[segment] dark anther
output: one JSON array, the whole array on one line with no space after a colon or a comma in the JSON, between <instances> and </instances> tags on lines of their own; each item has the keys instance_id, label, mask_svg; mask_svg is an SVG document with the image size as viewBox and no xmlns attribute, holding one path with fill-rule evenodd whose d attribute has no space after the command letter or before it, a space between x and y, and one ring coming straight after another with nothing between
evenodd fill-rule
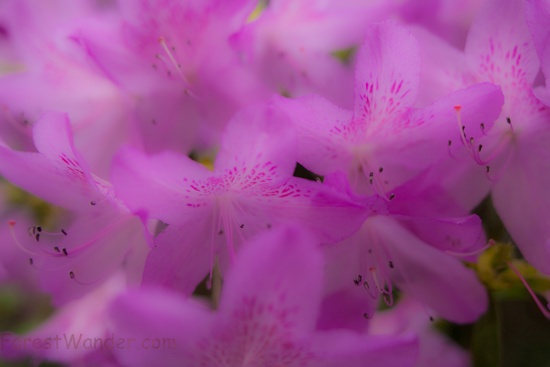
<instances>
[{"instance_id":1,"label":"dark anther","mask_svg":"<svg viewBox=\"0 0 550 367\"><path fill-rule=\"evenodd\" d=\"M56 252L60 253L61 252L58 246L55 246L54 249Z\"/></svg>"},{"instance_id":2,"label":"dark anther","mask_svg":"<svg viewBox=\"0 0 550 367\"><path fill-rule=\"evenodd\" d=\"M452 144L452 140L448 140L448 146L450 147Z\"/></svg>"},{"instance_id":3,"label":"dark anther","mask_svg":"<svg viewBox=\"0 0 550 367\"><path fill-rule=\"evenodd\" d=\"M36 229L37 232L42 232L42 230L41 226L37 226Z\"/></svg>"},{"instance_id":4,"label":"dark anther","mask_svg":"<svg viewBox=\"0 0 550 367\"><path fill-rule=\"evenodd\" d=\"M354 284L358 286L361 283L362 279L362 275L358 275L357 277L353 279Z\"/></svg>"},{"instance_id":5,"label":"dark anther","mask_svg":"<svg viewBox=\"0 0 550 367\"><path fill-rule=\"evenodd\" d=\"M485 127L484 123L481 123L480 126L483 131L485 128Z\"/></svg>"},{"instance_id":6,"label":"dark anther","mask_svg":"<svg viewBox=\"0 0 550 367\"><path fill-rule=\"evenodd\" d=\"M36 241L39 242L40 236L40 235L38 232L35 236Z\"/></svg>"},{"instance_id":7,"label":"dark anther","mask_svg":"<svg viewBox=\"0 0 550 367\"><path fill-rule=\"evenodd\" d=\"M70 271L69 274L70 278L73 279L75 278L75 275L73 271Z\"/></svg>"},{"instance_id":8,"label":"dark anther","mask_svg":"<svg viewBox=\"0 0 550 367\"><path fill-rule=\"evenodd\" d=\"M62 251L65 256L68 256L68 253L65 247L64 249L63 247Z\"/></svg>"},{"instance_id":9,"label":"dark anther","mask_svg":"<svg viewBox=\"0 0 550 367\"><path fill-rule=\"evenodd\" d=\"M244 228L244 224L241 224L240 227L241 229Z\"/></svg>"},{"instance_id":10,"label":"dark anther","mask_svg":"<svg viewBox=\"0 0 550 367\"><path fill-rule=\"evenodd\" d=\"M433 322L434 320L434 319L431 315L430 317L430 322Z\"/></svg>"},{"instance_id":11,"label":"dark anther","mask_svg":"<svg viewBox=\"0 0 550 367\"><path fill-rule=\"evenodd\" d=\"M93 207L94 205L95 207L96 203L95 201L91 201L90 203Z\"/></svg>"},{"instance_id":12,"label":"dark anther","mask_svg":"<svg viewBox=\"0 0 550 367\"><path fill-rule=\"evenodd\" d=\"M271 229L272 226L270 226L272 225L268 223L267 226L268 229Z\"/></svg>"},{"instance_id":13,"label":"dark anther","mask_svg":"<svg viewBox=\"0 0 550 367\"><path fill-rule=\"evenodd\" d=\"M482 150L483 145L480 144L478 147L478 152L481 152Z\"/></svg>"},{"instance_id":14,"label":"dark anther","mask_svg":"<svg viewBox=\"0 0 550 367\"><path fill-rule=\"evenodd\" d=\"M379 173L381 173L383 172L383 167L379 167L379 171L378 169Z\"/></svg>"},{"instance_id":15,"label":"dark anther","mask_svg":"<svg viewBox=\"0 0 550 367\"><path fill-rule=\"evenodd\" d=\"M67 234L67 232L63 229L61 229L62 234L66 236Z\"/></svg>"},{"instance_id":16,"label":"dark anther","mask_svg":"<svg viewBox=\"0 0 550 367\"><path fill-rule=\"evenodd\" d=\"M363 283L364 288L368 290L370 289L369 283L366 281Z\"/></svg>"},{"instance_id":17,"label":"dark anther","mask_svg":"<svg viewBox=\"0 0 550 367\"><path fill-rule=\"evenodd\" d=\"M490 171L490 166L486 166L486 173L489 173Z\"/></svg>"},{"instance_id":18,"label":"dark anther","mask_svg":"<svg viewBox=\"0 0 550 367\"><path fill-rule=\"evenodd\" d=\"M374 176L374 172L370 172L369 175L369 177L373 177Z\"/></svg>"},{"instance_id":19,"label":"dark anther","mask_svg":"<svg viewBox=\"0 0 550 367\"><path fill-rule=\"evenodd\" d=\"M370 318L369 314L365 312L363 315L364 318L366 319L370 319Z\"/></svg>"},{"instance_id":20,"label":"dark anther","mask_svg":"<svg viewBox=\"0 0 550 367\"><path fill-rule=\"evenodd\" d=\"M508 124L511 124L511 118L509 117L507 117L506 120Z\"/></svg>"},{"instance_id":21,"label":"dark anther","mask_svg":"<svg viewBox=\"0 0 550 367\"><path fill-rule=\"evenodd\" d=\"M391 195L390 193L389 200L393 200L395 196L396 195L392 193Z\"/></svg>"},{"instance_id":22,"label":"dark anther","mask_svg":"<svg viewBox=\"0 0 550 367\"><path fill-rule=\"evenodd\" d=\"M368 252L370 254L372 254L372 249L369 249Z\"/></svg>"},{"instance_id":23,"label":"dark anther","mask_svg":"<svg viewBox=\"0 0 550 367\"><path fill-rule=\"evenodd\" d=\"M223 229L220 229L218 233L219 235L223 235L224 233Z\"/></svg>"},{"instance_id":24,"label":"dark anther","mask_svg":"<svg viewBox=\"0 0 550 367\"><path fill-rule=\"evenodd\" d=\"M389 261L388 263L389 267L393 269L394 267L394 265L392 261Z\"/></svg>"},{"instance_id":25,"label":"dark anther","mask_svg":"<svg viewBox=\"0 0 550 367\"><path fill-rule=\"evenodd\" d=\"M33 258L29 258L29 264L32 265L33 265L34 261L33 262Z\"/></svg>"}]
</instances>

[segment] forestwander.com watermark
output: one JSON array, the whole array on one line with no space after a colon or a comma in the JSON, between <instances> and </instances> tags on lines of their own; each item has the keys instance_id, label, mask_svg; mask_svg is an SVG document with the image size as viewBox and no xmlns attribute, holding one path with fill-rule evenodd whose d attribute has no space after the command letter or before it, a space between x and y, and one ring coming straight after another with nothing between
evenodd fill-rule
<instances>
[{"instance_id":1,"label":"forestwander.com watermark","mask_svg":"<svg viewBox=\"0 0 550 367\"><path fill-rule=\"evenodd\" d=\"M160 337L141 338L125 337L118 337L113 333L106 337L91 337L81 333L79 334L72 333L68 334L64 333L48 337L30 337L22 336L6 332L2 332L0 338L0 349L22 351L59 349L76 350L127 350L131 349L150 350L171 350L176 349L176 341L174 338Z\"/></svg>"}]
</instances>

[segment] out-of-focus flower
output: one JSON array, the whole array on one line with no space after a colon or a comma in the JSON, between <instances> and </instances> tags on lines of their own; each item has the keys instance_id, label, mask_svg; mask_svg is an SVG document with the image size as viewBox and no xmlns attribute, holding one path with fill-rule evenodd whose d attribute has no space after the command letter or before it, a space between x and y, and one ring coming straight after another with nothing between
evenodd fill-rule
<instances>
[{"instance_id":1,"label":"out-of-focus flower","mask_svg":"<svg viewBox=\"0 0 550 367\"><path fill-rule=\"evenodd\" d=\"M0 146L0 174L23 189L55 205L71 210L74 216L67 224L52 231L40 224L27 228L12 222L15 244L28 254L29 271L41 271L40 281L43 287L54 296L55 302L59 304L75 298L96 287L122 266L126 268L129 277L135 282L139 281L142 265L147 248L141 222L116 197L110 183L92 174L86 162L74 148L71 128L67 115L51 114L46 115L33 126L34 143L38 152L15 151L6 146Z\"/></svg>"},{"instance_id":2,"label":"out-of-focus flower","mask_svg":"<svg viewBox=\"0 0 550 367\"><path fill-rule=\"evenodd\" d=\"M147 338L172 339L172 347L161 350L115 350L116 355L124 366L148 366L160 363L165 366L263 366L268 367L283 366L363 366L367 364L402 367L413 365L416 355L415 340L409 336L399 337L373 338L347 330L317 331L315 325L321 299L323 263L315 238L297 227L283 227L261 235L245 246L234 267L228 273L223 290L219 309L214 313L195 301L164 291L149 289L136 290L121 296L114 301L110 311L114 333L122 337L132 337L138 340Z\"/></svg>"}]
</instances>

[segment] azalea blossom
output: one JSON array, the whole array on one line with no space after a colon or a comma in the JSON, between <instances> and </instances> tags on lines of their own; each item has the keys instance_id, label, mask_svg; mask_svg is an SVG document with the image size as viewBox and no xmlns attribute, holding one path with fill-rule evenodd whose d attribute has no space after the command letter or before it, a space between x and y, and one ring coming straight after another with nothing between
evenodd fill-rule
<instances>
[{"instance_id":1,"label":"azalea blossom","mask_svg":"<svg viewBox=\"0 0 550 367\"><path fill-rule=\"evenodd\" d=\"M0 146L0 172L5 178L46 201L74 212L74 217L63 226L51 231L39 224L30 228L18 226L16 221L11 222L13 239L12 243L28 254L29 271L41 271L40 281L43 287L51 293L59 304L75 298L94 288L125 264L130 278L135 282L139 281L144 257L147 249L141 222L116 197L110 183L92 174L85 161L74 147L70 123L66 115L53 113L47 114L33 126L34 143L38 152L15 151L6 146Z\"/></svg>"},{"instance_id":2,"label":"azalea blossom","mask_svg":"<svg viewBox=\"0 0 550 367\"><path fill-rule=\"evenodd\" d=\"M129 292L116 299L109 310L114 332L122 337L134 337L138 339L148 337L172 339L174 347L168 350L115 350L118 360L125 366L149 366L159 362L166 366L277 366L364 366L366 362L388 366L412 366L416 356L415 340L413 336L374 338L347 330L321 331L315 330L315 320L318 314L321 296L323 260L315 238L298 227L281 227L257 237L245 246L234 267L228 272L219 308L215 313L196 300L190 300L164 290L146 288Z\"/></svg>"},{"instance_id":3,"label":"azalea blossom","mask_svg":"<svg viewBox=\"0 0 550 367\"><path fill-rule=\"evenodd\" d=\"M343 193L331 187L326 187L320 183L292 177L295 165L295 140L285 116L268 105L262 105L244 110L230 122L224 134L224 139L212 172L202 165L184 156L169 152L148 157L139 151L127 149L120 153L115 164L114 181L117 194L135 213L143 213L152 218L160 219L168 225L155 240L155 247L148 258L143 281L164 284L190 293L217 261L224 271L235 258L241 243L256 233L264 231L281 222L298 222L314 231L322 243L332 243L357 230L365 217L373 212L386 210L383 201L373 198L365 203L355 203Z\"/></svg>"}]
</instances>

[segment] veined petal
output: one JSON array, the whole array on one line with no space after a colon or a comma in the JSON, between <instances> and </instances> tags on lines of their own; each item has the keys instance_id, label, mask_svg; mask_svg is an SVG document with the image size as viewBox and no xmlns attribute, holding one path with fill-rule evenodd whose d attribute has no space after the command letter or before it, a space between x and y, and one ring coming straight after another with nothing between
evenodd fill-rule
<instances>
[{"instance_id":1,"label":"veined petal","mask_svg":"<svg viewBox=\"0 0 550 367\"><path fill-rule=\"evenodd\" d=\"M367 37L358 54L355 81L355 109L352 123L358 132L374 136L383 132L396 130L402 127L402 116L414 103L417 97L420 72L420 52L418 43L409 31L402 27L392 23L383 23L370 26L366 33Z\"/></svg>"},{"instance_id":2,"label":"veined petal","mask_svg":"<svg viewBox=\"0 0 550 367\"><path fill-rule=\"evenodd\" d=\"M261 104L246 108L238 113L228 124L223 135L221 148L214 165L216 172L230 170L236 166L252 167L259 172L264 170L265 178L269 177L269 186L282 184L292 175L296 161L296 142L295 135L289 124L288 117L279 111L271 104Z\"/></svg>"},{"instance_id":3,"label":"veined petal","mask_svg":"<svg viewBox=\"0 0 550 367\"><path fill-rule=\"evenodd\" d=\"M525 20L524 2L519 0L511 0L499 1L492 0L485 3L472 26L469 33L465 50L473 67L477 69L482 79L500 85L507 100L513 100L529 89L539 69L539 63L535 48Z\"/></svg>"},{"instance_id":4,"label":"veined petal","mask_svg":"<svg viewBox=\"0 0 550 367\"><path fill-rule=\"evenodd\" d=\"M66 115L52 114L47 115L35 124L34 131L35 146L40 152L21 152L15 151L5 146L0 146L0 172L6 178L27 191L46 200L62 207L81 211L90 207L90 203L105 195L112 194L109 184L93 177L86 163L74 148L70 125ZM36 182L39 177L41 182Z\"/></svg>"},{"instance_id":5,"label":"veined petal","mask_svg":"<svg viewBox=\"0 0 550 367\"><path fill-rule=\"evenodd\" d=\"M322 285L320 281L322 274L322 256L317 248L318 244L314 237L299 227L282 227L257 237L242 250L238 264L226 279L226 287L222 295L220 312L234 321L248 316L243 311L252 312L253 318L277 321L276 325L285 329L290 329L299 334L306 330L313 330L315 324Z\"/></svg>"}]
</instances>

